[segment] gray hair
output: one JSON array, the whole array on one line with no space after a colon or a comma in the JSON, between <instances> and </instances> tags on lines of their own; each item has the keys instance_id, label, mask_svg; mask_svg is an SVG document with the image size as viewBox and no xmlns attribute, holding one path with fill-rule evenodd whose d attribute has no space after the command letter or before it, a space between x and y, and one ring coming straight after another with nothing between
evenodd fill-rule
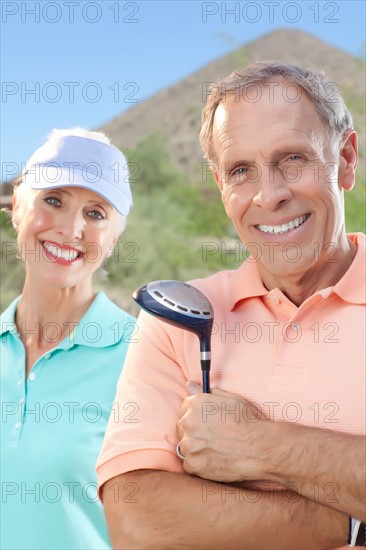
<instances>
[{"instance_id":1,"label":"gray hair","mask_svg":"<svg viewBox=\"0 0 366 550\"><path fill-rule=\"evenodd\" d=\"M299 86L307 95L313 104L321 120L332 150L339 148L346 130L353 129L353 119L347 108L336 84L330 81L325 74L309 68L305 69L297 66L275 61L259 61L243 69L235 71L225 78L212 85L210 93L202 113L202 125L200 133L200 141L205 157L208 161L217 161L216 154L213 144L213 126L216 109L220 104L224 102L227 95L242 98L247 91L249 87L262 86L274 78L281 78L294 85Z\"/></svg>"}]
</instances>

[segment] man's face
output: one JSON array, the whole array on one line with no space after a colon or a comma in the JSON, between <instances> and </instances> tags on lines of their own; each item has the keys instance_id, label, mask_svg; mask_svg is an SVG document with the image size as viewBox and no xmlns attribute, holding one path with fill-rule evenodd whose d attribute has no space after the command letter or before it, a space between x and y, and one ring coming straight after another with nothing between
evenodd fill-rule
<instances>
[{"instance_id":1,"label":"man's face","mask_svg":"<svg viewBox=\"0 0 366 550\"><path fill-rule=\"evenodd\" d=\"M339 251L344 231L344 213L342 175L343 161L339 166L339 154L331 153L322 124L314 107L304 91L285 81L279 80L270 93L270 87L258 87L252 97L248 95L239 100L234 96L228 96L227 100L220 104L215 114L213 133L213 141L218 161L218 168L215 178L221 190L224 206L240 238L259 263L259 268L262 276L266 271L276 276L302 275L309 270L316 270Z\"/></svg>"}]
</instances>

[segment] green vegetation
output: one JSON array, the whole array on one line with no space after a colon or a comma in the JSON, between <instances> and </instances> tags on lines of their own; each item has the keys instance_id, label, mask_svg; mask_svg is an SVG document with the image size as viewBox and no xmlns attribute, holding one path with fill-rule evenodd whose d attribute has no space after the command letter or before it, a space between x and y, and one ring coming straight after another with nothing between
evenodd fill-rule
<instances>
[{"instance_id":1,"label":"green vegetation","mask_svg":"<svg viewBox=\"0 0 366 550\"><path fill-rule=\"evenodd\" d=\"M350 192L345 193L346 228L348 232L365 231L366 221L366 213L365 209L366 199L366 187L364 163L363 164L363 170L361 165L358 172L354 189Z\"/></svg>"},{"instance_id":2,"label":"green vegetation","mask_svg":"<svg viewBox=\"0 0 366 550\"><path fill-rule=\"evenodd\" d=\"M23 265L17 257L17 249L15 233L10 222L9 216L4 212L0 212L1 251L0 286L0 311L3 311L17 295L18 295L22 288L24 277L24 272Z\"/></svg>"}]
</instances>

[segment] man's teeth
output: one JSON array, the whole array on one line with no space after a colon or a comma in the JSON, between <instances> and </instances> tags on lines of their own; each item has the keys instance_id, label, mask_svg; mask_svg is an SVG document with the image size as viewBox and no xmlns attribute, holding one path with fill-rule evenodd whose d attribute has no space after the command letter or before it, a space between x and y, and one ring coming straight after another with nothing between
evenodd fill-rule
<instances>
[{"instance_id":1,"label":"man's teeth","mask_svg":"<svg viewBox=\"0 0 366 550\"><path fill-rule=\"evenodd\" d=\"M259 225L257 226L260 231L267 233L273 233L278 234L286 232L301 225L307 218L306 214L301 216L285 224L275 226Z\"/></svg>"},{"instance_id":2,"label":"man's teeth","mask_svg":"<svg viewBox=\"0 0 366 550\"><path fill-rule=\"evenodd\" d=\"M61 258L67 261L72 261L76 259L79 255L79 252L75 250L69 249L64 250L59 247L49 243L43 242L44 246L50 254L51 254L57 258Z\"/></svg>"}]
</instances>

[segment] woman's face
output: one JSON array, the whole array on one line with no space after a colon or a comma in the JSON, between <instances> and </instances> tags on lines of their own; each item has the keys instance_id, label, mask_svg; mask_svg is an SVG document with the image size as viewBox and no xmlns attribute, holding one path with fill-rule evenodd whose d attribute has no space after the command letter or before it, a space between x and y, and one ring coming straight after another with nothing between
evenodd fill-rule
<instances>
[{"instance_id":1,"label":"woman's face","mask_svg":"<svg viewBox=\"0 0 366 550\"><path fill-rule=\"evenodd\" d=\"M92 275L99 268L117 240L120 232L120 217L116 210L101 196L87 189L76 187L61 187L56 189L40 190L29 189L14 196L13 222L18 226L18 243L21 257L25 263L27 276L48 285L64 288L91 283Z\"/></svg>"}]
</instances>

